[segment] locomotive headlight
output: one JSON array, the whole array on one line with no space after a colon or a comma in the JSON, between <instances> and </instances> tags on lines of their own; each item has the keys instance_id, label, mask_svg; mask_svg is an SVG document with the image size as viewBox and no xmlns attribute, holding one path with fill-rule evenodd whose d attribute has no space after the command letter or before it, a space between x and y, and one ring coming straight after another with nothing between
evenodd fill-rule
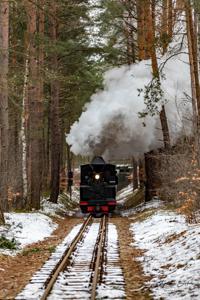
<instances>
[{"instance_id":1,"label":"locomotive headlight","mask_svg":"<svg viewBox=\"0 0 200 300\"><path fill-rule=\"evenodd\" d=\"M98 180L100 179L100 175L99 174L95 174L95 179Z\"/></svg>"}]
</instances>

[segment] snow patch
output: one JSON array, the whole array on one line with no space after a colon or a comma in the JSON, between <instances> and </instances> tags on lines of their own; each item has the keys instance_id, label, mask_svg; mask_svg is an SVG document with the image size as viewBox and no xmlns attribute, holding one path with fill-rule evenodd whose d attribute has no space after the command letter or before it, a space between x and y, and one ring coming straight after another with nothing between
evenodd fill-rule
<instances>
[{"instance_id":1,"label":"snow patch","mask_svg":"<svg viewBox=\"0 0 200 300\"><path fill-rule=\"evenodd\" d=\"M64 193L60 194L58 199L58 203L53 203L51 202L47 199L43 199L41 202L41 208L40 212L53 217L57 217L61 218L62 215L66 216L72 216L76 213L77 209L78 208L73 208L79 203L80 195L79 197L80 191L79 193L79 188L75 187L72 187L72 191L71 200L69 193Z\"/></svg>"},{"instance_id":2,"label":"snow patch","mask_svg":"<svg viewBox=\"0 0 200 300\"><path fill-rule=\"evenodd\" d=\"M160 211L143 221L131 225L131 230L134 235L134 245L141 249L145 250L144 257L140 259L144 267L145 274L152 276L149 285L153 292L154 299L200 299L200 285L199 281L200 275L200 255L199 251L200 247L200 225L188 225L184 217L173 212L165 211Z\"/></svg>"},{"instance_id":3,"label":"snow patch","mask_svg":"<svg viewBox=\"0 0 200 300\"><path fill-rule=\"evenodd\" d=\"M129 185L121 190L117 193L117 203L123 204L127 199L130 195L133 195L133 188L132 184L129 184Z\"/></svg>"},{"instance_id":4,"label":"snow patch","mask_svg":"<svg viewBox=\"0 0 200 300\"><path fill-rule=\"evenodd\" d=\"M61 244L57 246L55 251L51 256L45 263L41 269L35 273L31 280L30 281L25 287L17 296L14 300L25 300L23 299L30 300L40 300L44 292L44 287L46 283L46 281L57 265L63 256L66 250L69 246L75 237L78 233L80 229L81 225L76 225L69 233Z\"/></svg>"},{"instance_id":5,"label":"snow patch","mask_svg":"<svg viewBox=\"0 0 200 300\"><path fill-rule=\"evenodd\" d=\"M48 199L43 199L41 202L41 213L43 213L49 216L60 217L60 214L65 214L66 212L66 206L65 208L64 204L60 203L53 203L47 200Z\"/></svg>"},{"instance_id":6,"label":"snow patch","mask_svg":"<svg viewBox=\"0 0 200 300\"><path fill-rule=\"evenodd\" d=\"M5 213L6 226L0 226L0 235L4 235L8 239L12 240L14 238L18 244L20 249L30 244L38 242L43 240L51 235L53 231L57 228L57 224L53 223L52 219L40 213ZM14 254L17 252L8 250L0 249L0 253L8 254Z\"/></svg>"},{"instance_id":7,"label":"snow patch","mask_svg":"<svg viewBox=\"0 0 200 300\"><path fill-rule=\"evenodd\" d=\"M146 210L157 209L163 207L165 203L159 199L156 198L156 197L151 200L152 201L145 202L140 204L135 207L125 210L121 211L120 214L120 215L124 217L128 217L133 216L140 212L142 212Z\"/></svg>"}]
</instances>

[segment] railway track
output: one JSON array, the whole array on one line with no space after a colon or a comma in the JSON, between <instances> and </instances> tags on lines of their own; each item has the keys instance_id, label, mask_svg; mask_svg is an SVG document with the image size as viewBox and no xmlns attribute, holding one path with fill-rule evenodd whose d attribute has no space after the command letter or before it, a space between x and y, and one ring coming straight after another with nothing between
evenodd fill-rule
<instances>
[{"instance_id":1,"label":"railway track","mask_svg":"<svg viewBox=\"0 0 200 300\"><path fill-rule=\"evenodd\" d=\"M100 228L99 235L97 242L96 248L97 250L93 264L93 270L92 283L91 296L91 300L95 300L96 299L96 295L98 282L100 282L100 278L102 281L103 265L103 264L105 256L105 246L106 236L107 222L107 218L104 216L102 219Z\"/></svg>"},{"instance_id":2,"label":"railway track","mask_svg":"<svg viewBox=\"0 0 200 300\"><path fill-rule=\"evenodd\" d=\"M70 236L68 236L68 240L64 241L57 249L57 250L38 272L33 277L28 285L24 289L15 299L18 300L40 300L85 299L95 300L96 298L101 299L105 298L101 297L98 290L101 284L105 286L106 280L109 270L106 270L108 252L106 245L108 246L108 221L106 216L103 217L100 222L94 222L93 216L89 216L81 226L74 228L70 241ZM117 275L113 277L113 265L108 281L112 290L113 283L123 288L124 284L122 272L120 273L118 269L114 271ZM114 265L116 260L116 253L113 253L110 262L114 257ZM121 292L122 297L120 298L118 292L118 298L113 297L112 299L124 299L123 294Z\"/></svg>"}]
</instances>

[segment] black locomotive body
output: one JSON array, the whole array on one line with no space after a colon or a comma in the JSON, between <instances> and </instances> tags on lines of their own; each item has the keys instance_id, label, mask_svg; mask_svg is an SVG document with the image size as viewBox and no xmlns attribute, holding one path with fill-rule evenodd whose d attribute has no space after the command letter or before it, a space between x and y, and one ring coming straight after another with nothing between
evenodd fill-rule
<instances>
[{"instance_id":1,"label":"black locomotive body","mask_svg":"<svg viewBox=\"0 0 200 300\"><path fill-rule=\"evenodd\" d=\"M105 163L102 157L95 157L90 164L82 165L81 168L80 198L80 208L83 213L90 213L94 215L103 214L107 214L110 212L114 211L116 204L116 188L118 181L116 174L116 169L115 165Z\"/></svg>"}]
</instances>

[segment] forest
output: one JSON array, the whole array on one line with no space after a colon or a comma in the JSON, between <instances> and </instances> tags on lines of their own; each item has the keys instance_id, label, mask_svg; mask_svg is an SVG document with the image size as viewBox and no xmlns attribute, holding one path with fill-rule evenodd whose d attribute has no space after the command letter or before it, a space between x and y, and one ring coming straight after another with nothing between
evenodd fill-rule
<instances>
[{"instance_id":1,"label":"forest","mask_svg":"<svg viewBox=\"0 0 200 300\"><path fill-rule=\"evenodd\" d=\"M14 299L18 300L73 299L142 299L199 299L200 258L199 254L200 240L200 78L200 0L0 0L0 300ZM109 189L110 197L104 196Z\"/></svg>"},{"instance_id":2,"label":"forest","mask_svg":"<svg viewBox=\"0 0 200 300\"><path fill-rule=\"evenodd\" d=\"M200 24L199 15L200 8L198 1L181 0L142 0L70 1L19 0L15 1L0 1L0 63L1 67L0 80L0 124L1 128L0 141L0 201L2 220L4 211L15 209L39 209L41 198L45 195L49 195L50 201L56 203L58 198L60 187L60 179L67 170L71 170L73 153L70 152L70 147L66 142L66 137L73 123L78 120L85 105L96 91L103 89L103 82L104 74L107 70L126 65L131 67L143 61L150 62L152 77L148 83L141 88L134 87L137 92L143 95L143 101L146 107L144 111L139 112L141 121L147 116L159 115L162 134L161 138L164 149L169 149L176 143L171 136L168 114L164 106L168 101L163 93L162 81L165 76L165 64L184 53L188 56L185 60L189 67L188 74L191 86L191 91L185 91L181 103L190 102L191 106L186 117L191 122L189 134L182 133L179 137L179 152L187 152L186 156L193 157L198 169L199 161L199 125L200 103L199 68L199 28ZM126 140L131 158L131 143ZM180 172L187 173L186 166L182 166ZM114 124L113 136L115 140L117 129Z\"/></svg>"}]
</instances>

